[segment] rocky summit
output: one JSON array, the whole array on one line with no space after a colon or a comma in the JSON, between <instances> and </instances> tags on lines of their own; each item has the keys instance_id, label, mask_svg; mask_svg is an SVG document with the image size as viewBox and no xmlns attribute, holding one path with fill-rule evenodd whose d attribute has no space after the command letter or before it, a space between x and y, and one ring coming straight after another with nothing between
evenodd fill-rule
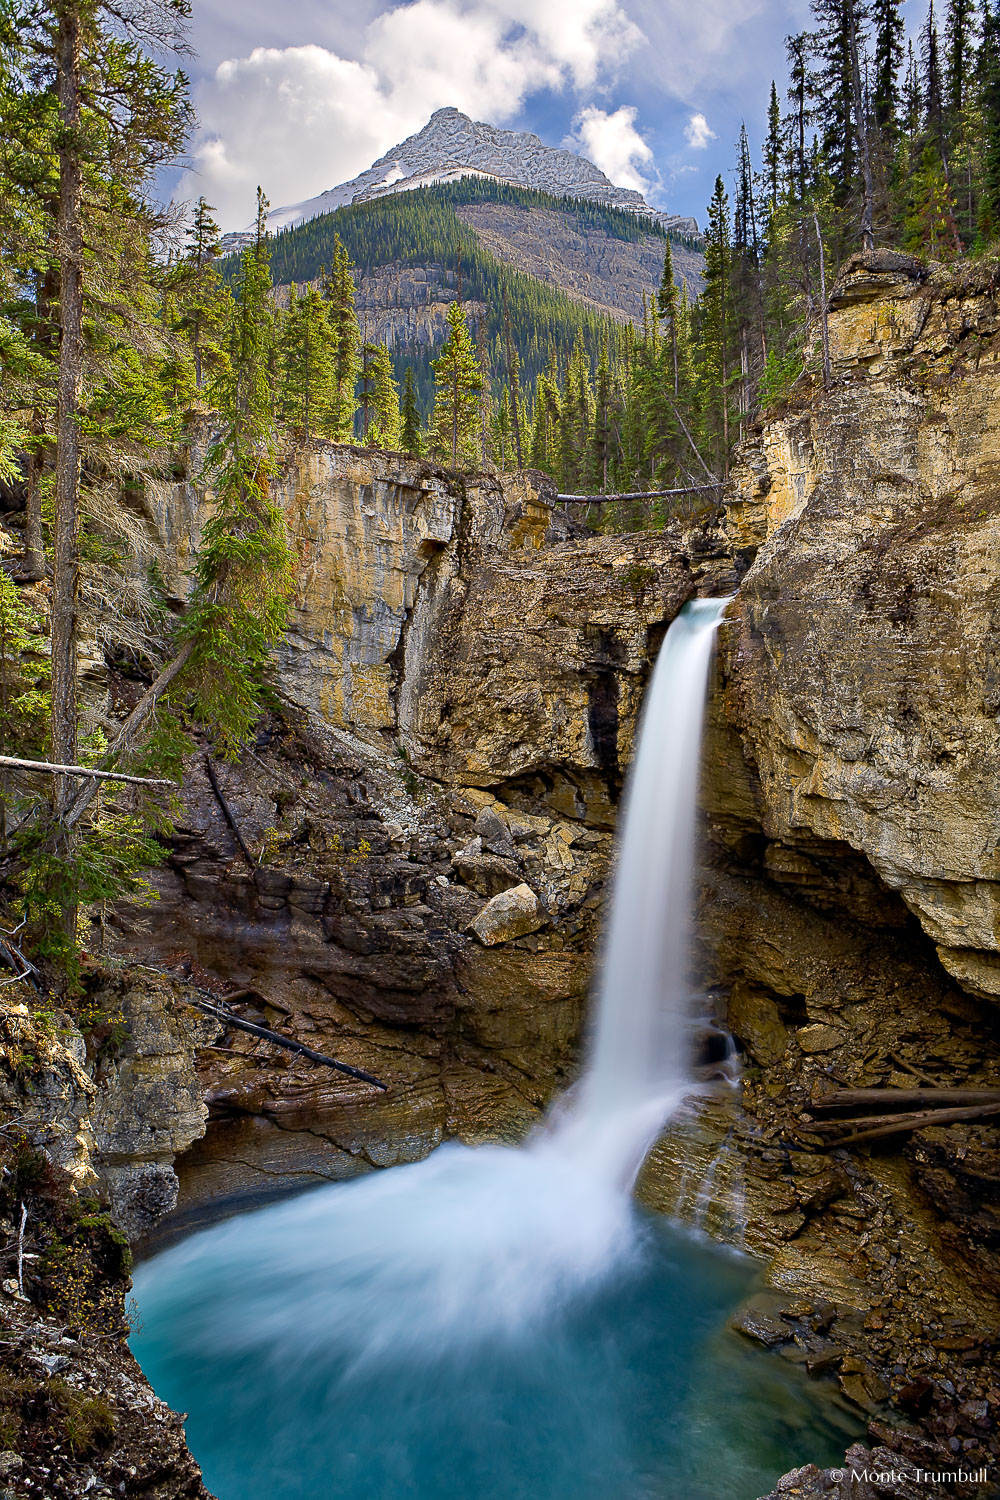
<instances>
[{"instance_id":1,"label":"rocky summit","mask_svg":"<svg viewBox=\"0 0 1000 1500\"><path fill-rule=\"evenodd\" d=\"M614 185L594 163L572 151L547 146L533 133L501 130L450 107L438 110L421 130L390 150L359 176L300 203L272 210L268 221L273 230L290 227L346 205L469 175L484 177L553 195L578 198L628 210L685 235L698 235L698 225L693 218L667 214L650 207L639 192Z\"/></svg>"}]
</instances>

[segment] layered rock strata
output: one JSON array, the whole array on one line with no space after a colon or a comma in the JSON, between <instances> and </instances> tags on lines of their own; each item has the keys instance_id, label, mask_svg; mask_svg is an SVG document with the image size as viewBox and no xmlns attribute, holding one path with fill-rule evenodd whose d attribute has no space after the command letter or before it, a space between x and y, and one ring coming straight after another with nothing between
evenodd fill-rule
<instances>
[{"instance_id":1,"label":"layered rock strata","mask_svg":"<svg viewBox=\"0 0 1000 1500\"><path fill-rule=\"evenodd\" d=\"M700 531L600 537L580 534L548 497L540 476L449 476L424 463L317 442L291 462L278 489L299 561L291 629L279 654L276 710L240 764L213 766L227 814L199 756L189 765L180 815L153 909L119 919L118 945L221 996L237 991L244 1016L277 1027L389 1083L387 1094L235 1035L201 1063L213 1123L181 1165L182 1207L195 1212L213 1200L246 1201L297 1182L339 1177L423 1155L446 1136L518 1139L574 1069L618 799L651 660L669 621L692 593L732 587L732 570L716 536ZM194 547L202 513L192 493L179 485L160 515L164 577L179 594L185 584L177 563ZM241 853L227 815L235 820L253 859Z\"/></svg>"}]
</instances>

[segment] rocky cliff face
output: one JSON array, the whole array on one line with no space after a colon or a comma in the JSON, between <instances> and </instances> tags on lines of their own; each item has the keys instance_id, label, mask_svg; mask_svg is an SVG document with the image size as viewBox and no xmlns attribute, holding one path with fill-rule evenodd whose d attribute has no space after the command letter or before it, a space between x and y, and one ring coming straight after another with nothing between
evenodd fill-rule
<instances>
[{"instance_id":1,"label":"rocky cliff face","mask_svg":"<svg viewBox=\"0 0 1000 1500\"><path fill-rule=\"evenodd\" d=\"M212 1117L207 1137L180 1164L183 1210L195 1212L215 1198L252 1197L298 1181L345 1175L425 1154L446 1135L518 1138L574 1065L620 787L649 666L668 622L692 592L725 589L733 574L716 537L699 532L610 537L577 536L533 476L449 476L425 463L316 442L290 463L279 491L299 558L297 598L276 679L281 705L241 764L213 769L255 863L242 856L201 759L190 765L183 814L153 909L119 919L118 945L220 994L240 990L246 1012L388 1082L387 1094L232 1036L201 1065ZM189 491L179 485L158 518L165 553L188 554L202 514Z\"/></svg>"},{"instance_id":2,"label":"rocky cliff face","mask_svg":"<svg viewBox=\"0 0 1000 1500\"><path fill-rule=\"evenodd\" d=\"M787 410L770 418L747 448L726 508L735 554L749 567L724 632L707 767L708 852L704 913L706 978L728 991L728 1017L747 1054L741 1113L719 1102L661 1142L648 1167L645 1190L660 1206L684 1205L678 1159L689 1149L724 1183L708 1219L724 1237L745 1218L748 1247L769 1258L769 1279L783 1294L750 1331L818 1368L836 1368L845 1395L873 1413L878 1440L911 1442L914 1461L932 1437L953 1454L982 1456L995 1441L993 1363L1000 1323L1000 1155L992 1119L963 1118L836 1150L828 1142L865 1129L816 1107L834 1089L996 1088L998 1082L997 759L996 621L1000 601L997 413L997 306L991 273L950 275L883 252L849 262L831 298L832 388L805 375ZM887 1396L910 1418L909 1435L887 1436L876 1409Z\"/></svg>"}]
</instances>

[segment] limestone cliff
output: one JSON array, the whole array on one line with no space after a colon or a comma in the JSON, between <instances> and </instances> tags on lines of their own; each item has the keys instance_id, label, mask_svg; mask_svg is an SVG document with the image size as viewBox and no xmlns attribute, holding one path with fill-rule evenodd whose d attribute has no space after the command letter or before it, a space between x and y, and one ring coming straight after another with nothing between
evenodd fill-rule
<instances>
[{"instance_id":1,"label":"limestone cliff","mask_svg":"<svg viewBox=\"0 0 1000 1500\"><path fill-rule=\"evenodd\" d=\"M519 1137L574 1066L618 798L649 666L670 619L693 592L731 587L733 572L716 536L700 532L598 537L577 533L534 476L449 476L425 463L318 442L294 457L278 489L300 562L291 630L279 654L276 711L239 765L215 767L217 780L256 862L243 858L199 757L187 769L185 804L152 910L119 917L117 944L219 993L240 990L247 1012L389 1082L388 1095L235 1038L202 1062L212 1120L207 1137L181 1162L182 1208L285 1188L293 1181L342 1176L423 1155L446 1135ZM203 513L191 491L179 484L155 519L168 583L182 592L181 562L194 543Z\"/></svg>"},{"instance_id":2,"label":"limestone cliff","mask_svg":"<svg viewBox=\"0 0 1000 1500\"><path fill-rule=\"evenodd\" d=\"M1000 1073L996 793L998 760L996 624L1000 605L997 407L997 309L992 271L952 274L879 252L848 263L830 299L831 387L806 374L785 411L770 416L747 446L726 506L730 536L746 574L724 630L707 765L708 842L704 910L705 977L726 993L729 1022L746 1051L741 1113L721 1101L662 1141L647 1167L645 1193L662 1207L685 1206L677 1158L689 1150L720 1184L708 1221L725 1238L745 1219L747 1246L769 1260L768 1278L784 1295L750 1330L818 1369L836 1369L845 1395L873 1415L873 1437L919 1461L934 1439L953 1455L983 1455L995 1442L995 1353L1000 1325L1000 1155L993 1121L959 1120L840 1150L827 1143L852 1131L815 1107L832 1088L996 1087ZM888 1434L878 1409L888 1397L910 1420L908 1435Z\"/></svg>"}]
</instances>

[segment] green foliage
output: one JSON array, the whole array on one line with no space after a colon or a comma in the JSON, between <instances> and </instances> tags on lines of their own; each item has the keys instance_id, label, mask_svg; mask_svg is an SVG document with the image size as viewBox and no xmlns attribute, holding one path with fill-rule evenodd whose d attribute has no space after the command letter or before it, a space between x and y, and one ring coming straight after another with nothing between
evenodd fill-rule
<instances>
[{"instance_id":1,"label":"green foliage","mask_svg":"<svg viewBox=\"0 0 1000 1500\"><path fill-rule=\"evenodd\" d=\"M758 390L758 398L761 410L766 411L783 403L789 398L793 385L802 372L802 359L796 352L783 356L772 348L767 354Z\"/></svg>"},{"instance_id":2,"label":"green foliage","mask_svg":"<svg viewBox=\"0 0 1000 1500\"><path fill-rule=\"evenodd\" d=\"M58 966L76 984L79 974L77 934L66 934L59 915L69 909L123 900L142 906L156 898L144 873L164 860L166 849L147 833L143 818L133 814L102 812L75 839L69 853L52 849L48 825L35 824L17 833L11 843L18 862L15 883L22 897L33 954Z\"/></svg>"},{"instance_id":3,"label":"green foliage","mask_svg":"<svg viewBox=\"0 0 1000 1500\"><path fill-rule=\"evenodd\" d=\"M436 384L435 403L429 439L431 451L456 467L474 467L480 457L477 439L478 394L483 383L461 302L455 301L448 308L449 335L437 359L433 361Z\"/></svg>"},{"instance_id":4,"label":"green foliage","mask_svg":"<svg viewBox=\"0 0 1000 1500\"><path fill-rule=\"evenodd\" d=\"M274 336L268 249L264 230L267 202L258 192L258 233L254 244L244 252L236 288L236 305L229 336L229 359L212 383L211 394L219 415L219 429L206 455L203 478L214 494L215 510L203 529L195 570L195 586L180 635L194 644L192 657L170 702L182 701L185 711L208 732L223 754L235 755L262 712L265 674L273 646L284 631L292 590L292 556L283 515L270 498L270 482L274 467L274 439L269 371Z\"/></svg>"},{"instance_id":5,"label":"green foliage","mask_svg":"<svg viewBox=\"0 0 1000 1500\"><path fill-rule=\"evenodd\" d=\"M548 367L553 350L561 361L567 360L580 330L592 371L604 341L615 351L621 328L614 320L584 308L557 289L510 268L495 258L469 229L457 211L467 204L500 203L519 211L542 207L567 214L583 229L597 226L613 237L632 243L651 238L669 239L658 224L627 212L575 199L557 198L480 179L469 178L347 206L276 235L271 266L277 283L305 283L322 275L327 297L332 303L334 275L321 269L335 259L337 241L363 275L385 266L434 265L457 292L459 260L464 299L484 305L485 334L494 395L498 400L502 384L510 383L504 338L505 304L523 388L530 396L539 374ZM405 368L412 368L419 409L426 414L432 406L434 390L432 362L436 352L417 339L396 345L392 352L397 381L405 379ZM236 260L231 257L220 268L228 278L235 274ZM675 235L673 243L694 243Z\"/></svg>"},{"instance_id":6,"label":"green foliage","mask_svg":"<svg viewBox=\"0 0 1000 1500\"><path fill-rule=\"evenodd\" d=\"M423 448L423 440L420 417L412 368L408 365L405 372L401 411L400 445L403 451L416 457L422 456Z\"/></svg>"}]
</instances>

